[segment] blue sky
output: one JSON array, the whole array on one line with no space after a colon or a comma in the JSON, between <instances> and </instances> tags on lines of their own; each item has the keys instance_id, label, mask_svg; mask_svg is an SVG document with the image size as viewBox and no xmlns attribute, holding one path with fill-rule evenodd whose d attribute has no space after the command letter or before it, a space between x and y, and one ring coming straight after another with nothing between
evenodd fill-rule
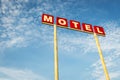
<instances>
[{"instance_id":1,"label":"blue sky","mask_svg":"<svg viewBox=\"0 0 120 80\"><path fill-rule=\"evenodd\" d=\"M0 0L0 80L54 80L54 66L53 59L54 61L53 54L54 56L53 47L53 27L45 24L41 24L41 15L44 13L53 15L55 17L60 16L58 17L63 17L69 19L76 20L82 23L84 22L89 24L101 26L105 28L106 37L99 36L100 43L108 70L111 80L120 80L120 69L119 67L120 61L120 11L119 0L63 0ZM104 74L98 53L94 38L92 34L84 33L57 27L59 55L59 79L62 80L105 80Z\"/></svg>"}]
</instances>

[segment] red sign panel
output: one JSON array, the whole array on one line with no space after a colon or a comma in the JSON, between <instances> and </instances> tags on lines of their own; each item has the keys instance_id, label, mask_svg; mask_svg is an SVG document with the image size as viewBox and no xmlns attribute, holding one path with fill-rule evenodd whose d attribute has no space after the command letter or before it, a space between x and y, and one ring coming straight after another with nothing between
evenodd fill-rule
<instances>
[{"instance_id":1,"label":"red sign panel","mask_svg":"<svg viewBox=\"0 0 120 80\"><path fill-rule=\"evenodd\" d=\"M94 32L99 35L105 36L105 32L103 28L103 27L98 26L94 26Z\"/></svg>"},{"instance_id":2,"label":"red sign panel","mask_svg":"<svg viewBox=\"0 0 120 80\"><path fill-rule=\"evenodd\" d=\"M63 18L57 17L56 24L58 26L64 27L68 27L68 24L67 19Z\"/></svg>"},{"instance_id":3,"label":"red sign panel","mask_svg":"<svg viewBox=\"0 0 120 80\"><path fill-rule=\"evenodd\" d=\"M90 24L82 23L82 25L83 31L91 33L93 33L92 25Z\"/></svg>"},{"instance_id":4,"label":"red sign panel","mask_svg":"<svg viewBox=\"0 0 120 80\"><path fill-rule=\"evenodd\" d=\"M46 14L43 14L42 17L42 23L50 24L53 25L54 23L54 16Z\"/></svg>"},{"instance_id":5,"label":"red sign panel","mask_svg":"<svg viewBox=\"0 0 120 80\"><path fill-rule=\"evenodd\" d=\"M70 20L70 28L73 29L77 30L81 30L80 23L80 22L72 20Z\"/></svg>"}]
</instances>

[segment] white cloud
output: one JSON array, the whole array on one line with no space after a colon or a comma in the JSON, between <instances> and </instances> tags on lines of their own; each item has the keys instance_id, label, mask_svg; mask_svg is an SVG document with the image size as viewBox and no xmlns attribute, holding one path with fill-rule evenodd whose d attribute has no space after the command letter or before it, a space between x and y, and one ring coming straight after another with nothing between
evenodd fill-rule
<instances>
[{"instance_id":1,"label":"white cloud","mask_svg":"<svg viewBox=\"0 0 120 80\"><path fill-rule=\"evenodd\" d=\"M14 1L6 0L1 0L1 6L2 14L9 16L18 16L21 12L21 8L19 3L17 3L17 1L15 2L18 4L13 4L15 3Z\"/></svg>"},{"instance_id":2,"label":"white cloud","mask_svg":"<svg viewBox=\"0 0 120 80\"><path fill-rule=\"evenodd\" d=\"M10 80L12 79L4 78L0 78L0 80Z\"/></svg>"},{"instance_id":3,"label":"white cloud","mask_svg":"<svg viewBox=\"0 0 120 80\"><path fill-rule=\"evenodd\" d=\"M41 17L39 16L46 10L43 8L49 9L50 4L48 3L46 3L46 6L44 3L40 3L43 1L42 0L35 3L37 3L36 6L38 7L34 7L30 8L31 7L27 6L27 2L29 2L29 0L23 0L17 1L19 0L14 1L14 0L13 1L7 0L2 0L1 3L2 16L1 19L1 28L3 28L1 32L0 37L1 40L0 45L1 48L8 48L16 46L17 47L25 47L31 43L37 40L37 41L42 40L50 39L50 36L49 38L44 35L48 35L48 31L47 30L49 30L47 27L46 30L45 29L46 28L40 28L42 27L45 25L42 26L37 24L40 24ZM5 49L1 49L0 51L2 51ZM53 40L49 40L50 42ZM41 6L38 5L41 4ZM41 27L39 28L36 27ZM45 32L43 31L47 31Z\"/></svg>"},{"instance_id":4,"label":"white cloud","mask_svg":"<svg viewBox=\"0 0 120 80\"><path fill-rule=\"evenodd\" d=\"M65 30L65 32L62 32L62 30L58 32L59 43L58 41L59 45L58 46L60 50L61 50L69 52L79 51L79 53L74 53L74 57L76 55L77 56L81 54L83 55L84 54L88 53L89 51L94 52L95 52L96 46L95 41L93 35L94 34L90 34L79 32L75 31L77 32L73 31L72 33L72 30L70 31Z\"/></svg>"},{"instance_id":5,"label":"white cloud","mask_svg":"<svg viewBox=\"0 0 120 80\"><path fill-rule=\"evenodd\" d=\"M14 18L12 17L5 17L1 18L1 19L3 23L3 24L7 24L14 23Z\"/></svg>"},{"instance_id":6,"label":"white cloud","mask_svg":"<svg viewBox=\"0 0 120 80\"><path fill-rule=\"evenodd\" d=\"M7 44L8 47L17 46L18 45L22 45L20 44L24 42L24 38L20 37L16 37L18 38L13 38L13 39L8 41Z\"/></svg>"},{"instance_id":7,"label":"white cloud","mask_svg":"<svg viewBox=\"0 0 120 80\"><path fill-rule=\"evenodd\" d=\"M29 70L22 70L10 68L2 67L0 67L0 74L5 76L1 76L0 80L49 80L44 77L40 75L36 74L33 72Z\"/></svg>"}]
</instances>

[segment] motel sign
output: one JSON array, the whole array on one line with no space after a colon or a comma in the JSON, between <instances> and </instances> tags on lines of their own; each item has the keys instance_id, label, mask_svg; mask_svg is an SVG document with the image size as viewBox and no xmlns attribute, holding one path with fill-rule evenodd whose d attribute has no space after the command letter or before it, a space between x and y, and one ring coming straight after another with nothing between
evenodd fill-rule
<instances>
[{"instance_id":1,"label":"motel sign","mask_svg":"<svg viewBox=\"0 0 120 80\"><path fill-rule=\"evenodd\" d=\"M63 27L63 28L67 28L79 31L90 33L93 33L91 34L96 33L98 35L105 36L105 32L103 27L97 26L92 27L92 25L90 24L82 23L82 25L79 21L71 20L70 21L70 25L69 23L70 27L68 27L68 20L66 18L62 18L58 17L56 19L56 26ZM54 25L54 16L46 14L43 14L42 17L42 23L53 25Z\"/></svg>"},{"instance_id":2,"label":"motel sign","mask_svg":"<svg viewBox=\"0 0 120 80\"><path fill-rule=\"evenodd\" d=\"M80 21L73 20L69 20L69 24L68 25L68 20L66 18L56 17L56 25L54 21L54 16L47 14L42 14L42 23L47 24L54 26L54 78L55 80L59 80L59 76L58 65L58 51L57 36L57 27L55 26L59 26L60 27L69 29L83 32L88 33L89 33L93 34L95 39L99 54L102 65L106 79L106 80L110 80L110 79L107 69L102 53L102 52L99 41L97 35L101 36L105 36L105 32L103 27L99 26L92 26L91 24L83 23L78 22Z\"/></svg>"}]
</instances>

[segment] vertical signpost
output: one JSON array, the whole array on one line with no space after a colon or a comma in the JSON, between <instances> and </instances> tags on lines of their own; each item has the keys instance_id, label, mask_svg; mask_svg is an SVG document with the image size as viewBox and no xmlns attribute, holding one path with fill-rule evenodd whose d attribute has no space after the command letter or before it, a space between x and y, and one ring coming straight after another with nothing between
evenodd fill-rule
<instances>
[{"instance_id":1,"label":"vertical signpost","mask_svg":"<svg viewBox=\"0 0 120 80\"><path fill-rule=\"evenodd\" d=\"M54 76L55 74L54 78L55 80L59 80L59 76L58 67L58 49L57 36L57 28L55 23L54 25Z\"/></svg>"},{"instance_id":2,"label":"vertical signpost","mask_svg":"<svg viewBox=\"0 0 120 80\"><path fill-rule=\"evenodd\" d=\"M103 68L105 74L106 80L110 80L108 72L106 67L102 53L102 52L98 38L95 32L94 35L94 36L98 50L100 58Z\"/></svg>"},{"instance_id":3,"label":"vertical signpost","mask_svg":"<svg viewBox=\"0 0 120 80\"><path fill-rule=\"evenodd\" d=\"M110 79L107 69L104 59L102 54L102 50L101 50L99 41L97 35L104 36L105 36L104 28L99 26L94 26L94 29L93 29L91 24L82 23L82 27L81 28L80 22L74 20L70 20L70 28L68 28L68 23L67 19L58 17L56 19L56 24L54 24L54 16L46 14L43 14L42 17L42 23L48 24L54 26L54 78L55 80L59 80L59 76L58 61L58 50L57 35L57 26L65 28L74 30L79 31L85 32L88 33L94 34L94 36L98 50L100 58L103 68L105 74L106 80L110 80Z\"/></svg>"},{"instance_id":4,"label":"vertical signpost","mask_svg":"<svg viewBox=\"0 0 120 80\"><path fill-rule=\"evenodd\" d=\"M52 15L44 14L42 16L42 23L49 24L49 25L53 25L54 27L54 78L55 80L59 80L59 76L58 65L58 49L57 36L57 28L55 23L54 25L54 17Z\"/></svg>"},{"instance_id":5,"label":"vertical signpost","mask_svg":"<svg viewBox=\"0 0 120 80\"><path fill-rule=\"evenodd\" d=\"M94 36L98 50L98 51L100 58L103 68L105 74L106 80L110 80L109 74L108 73L107 68L105 64L104 58L102 52L100 45L100 44L97 34L99 35L103 34L104 36L105 34L104 30L101 26L99 30L97 26L94 26L94 32L95 30Z\"/></svg>"}]
</instances>

